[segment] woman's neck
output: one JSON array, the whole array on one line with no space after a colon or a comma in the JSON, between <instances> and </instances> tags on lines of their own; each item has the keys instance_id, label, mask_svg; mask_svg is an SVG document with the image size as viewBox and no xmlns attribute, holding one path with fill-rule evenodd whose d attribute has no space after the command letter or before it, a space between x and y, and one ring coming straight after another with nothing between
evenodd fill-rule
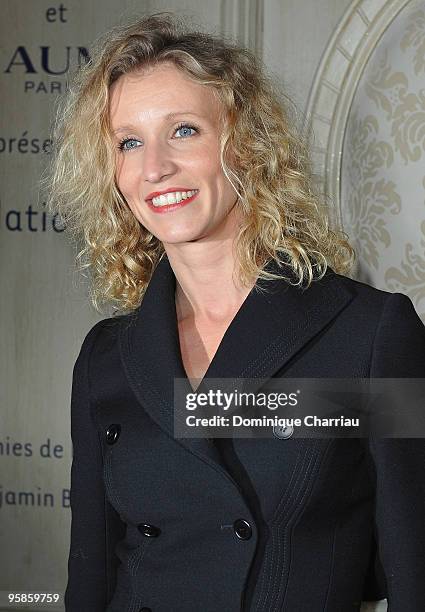
<instances>
[{"instance_id":1,"label":"woman's neck","mask_svg":"<svg viewBox=\"0 0 425 612\"><path fill-rule=\"evenodd\" d=\"M247 287L241 285L238 279L238 271L230 246L225 243L209 245L188 244L192 247L206 247L192 250L189 257L188 250L171 249L166 252L176 277L176 291L175 296L178 321L189 319L200 321L220 323L232 318L242 304L254 285Z\"/></svg>"}]
</instances>

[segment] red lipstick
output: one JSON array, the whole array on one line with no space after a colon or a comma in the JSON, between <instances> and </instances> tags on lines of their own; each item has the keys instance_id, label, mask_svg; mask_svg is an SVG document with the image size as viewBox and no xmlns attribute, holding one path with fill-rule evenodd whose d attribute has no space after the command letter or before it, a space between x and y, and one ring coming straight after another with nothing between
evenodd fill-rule
<instances>
[{"instance_id":1,"label":"red lipstick","mask_svg":"<svg viewBox=\"0 0 425 612\"><path fill-rule=\"evenodd\" d=\"M172 192L184 192L193 191L193 189L190 189L178 187L173 187L166 190L164 190L150 193L145 199L150 209L156 213L162 213L171 212L186 205L194 200L198 194L199 190L193 195L187 199L183 199L179 202L174 203L160 206L154 206L151 200L155 197Z\"/></svg>"},{"instance_id":2,"label":"red lipstick","mask_svg":"<svg viewBox=\"0 0 425 612\"><path fill-rule=\"evenodd\" d=\"M178 187L173 187L175 186L159 191L152 192L146 196L145 201L151 200L155 197L166 194L172 192L185 192L192 191L196 188Z\"/></svg>"}]
</instances>

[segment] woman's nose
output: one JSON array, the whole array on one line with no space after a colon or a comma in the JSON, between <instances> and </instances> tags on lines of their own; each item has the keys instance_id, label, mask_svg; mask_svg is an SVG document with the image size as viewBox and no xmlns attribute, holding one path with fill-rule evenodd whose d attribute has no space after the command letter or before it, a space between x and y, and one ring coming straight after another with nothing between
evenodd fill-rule
<instances>
[{"instance_id":1,"label":"woman's nose","mask_svg":"<svg viewBox=\"0 0 425 612\"><path fill-rule=\"evenodd\" d=\"M164 143L152 143L148 144L145 144L143 154L143 175L145 180L149 182L159 182L164 178L175 173L177 169L177 165L173 158L172 153Z\"/></svg>"}]
</instances>

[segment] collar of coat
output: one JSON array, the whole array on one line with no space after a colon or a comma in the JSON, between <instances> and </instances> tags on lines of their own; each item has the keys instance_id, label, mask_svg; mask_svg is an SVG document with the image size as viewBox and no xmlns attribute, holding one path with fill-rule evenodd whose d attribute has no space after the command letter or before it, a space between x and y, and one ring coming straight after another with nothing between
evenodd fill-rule
<instances>
[{"instance_id":1,"label":"collar of coat","mask_svg":"<svg viewBox=\"0 0 425 612\"><path fill-rule=\"evenodd\" d=\"M349 304L354 297L340 276L329 268L321 280L315 281L306 289L300 289L284 280L258 281L256 285L266 288L266 292L252 289L229 326L211 363L197 391L207 390L210 379L251 379L251 386L242 390L254 392L264 381L272 377L280 370ZM128 317L124 317L120 335L121 358L130 384L138 400L149 415L165 431L174 438L174 379L184 379L187 392L193 391L187 378L181 358L175 303L176 280L168 259L165 254L156 267L140 307ZM214 450L205 439L179 439L184 446L205 457L214 454ZM265 269L280 273L276 263L271 260Z\"/></svg>"}]
</instances>

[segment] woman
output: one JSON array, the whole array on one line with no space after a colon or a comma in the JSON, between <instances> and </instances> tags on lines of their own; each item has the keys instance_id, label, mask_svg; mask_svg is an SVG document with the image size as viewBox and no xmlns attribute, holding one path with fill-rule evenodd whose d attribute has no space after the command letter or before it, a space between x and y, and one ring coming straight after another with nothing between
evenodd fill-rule
<instances>
[{"instance_id":1,"label":"woman","mask_svg":"<svg viewBox=\"0 0 425 612\"><path fill-rule=\"evenodd\" d=\"M187 30L175 18L159 13L109 33L87 67L82 71L64 108L56 132L57 150L51 200L71 230L85 238L80 257L93 273L93 304L113 303L118 315L99 322L86 336L74 368L72 400L73 457L71 491L72 522L66 606L68 612L129 612L344 611L359 610L362 598L388 597L392 612L425 610L423 440L299 439L276 435L265 439L237 438L214 442L203 438L175 438L173 431L173 382L182 377L194 389L214 378L295 378L424 377L425 330L407 296L380 291L346 277L354 256L344 234L329 227L326 212L312 186L305 151L277 97L253 55L219 38Z\"/></svg>"}]
</instances>

